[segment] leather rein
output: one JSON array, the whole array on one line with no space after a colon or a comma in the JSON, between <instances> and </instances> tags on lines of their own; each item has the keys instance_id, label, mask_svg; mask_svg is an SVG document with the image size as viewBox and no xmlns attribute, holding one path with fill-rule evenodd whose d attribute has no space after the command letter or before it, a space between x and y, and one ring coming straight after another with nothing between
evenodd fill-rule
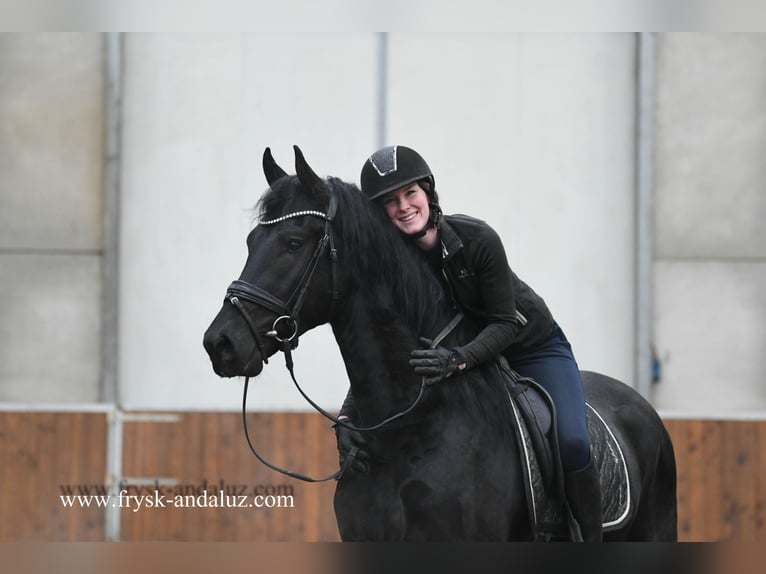
<instances>
[{"instance_id":1,"label":"leather rein","mask_svg":"<svg viewBox=\"0 0 766 574\"><path fill-rule=\"evenodd\" d=\"M314 409L335 424L357 431L367 432L377 430L408 414L419 404L425 389L425 377L422 377L417 397L409 407L369 427L358 427L329 413L310 398L302 388L295 377L292 351L298 344L298 324L297 317L302 307L319 260L329 245L329 258L331 265L331 315L339 298L336 267L338 258L332 233L332 225L337 209L337 197L330 189L330 202L327 212L312 210L297 211L271 220L259 220L260 225L273 225L292 218L309 216L321 218L325 222L323 235L315 247L310 260L291 296L285 302L267 291L241 279L233 281L227 289L225 300L232 304L242 315L253 337L256 349L266 365L268 360L264 353L260 335L251 316L243 304L243 300L263 307L278 314L270 331L265 332L265 336L276 340L285 356L285 365L297 390ZM251 440L247 425L247 397L250 377L245 377L242 408L243 429L248 446L257 459L267 467L288 476L307 482L321 482L340 479L358 451L358 447L352 447L342 468L332 474L322 478L315 478L279 467L264 459L256 450ZM433 349L462 321L463 315L459 312L432 341ZM282 321L287 324L288 333L280 335L277 328Z\"/></svg>"}]
</instances>

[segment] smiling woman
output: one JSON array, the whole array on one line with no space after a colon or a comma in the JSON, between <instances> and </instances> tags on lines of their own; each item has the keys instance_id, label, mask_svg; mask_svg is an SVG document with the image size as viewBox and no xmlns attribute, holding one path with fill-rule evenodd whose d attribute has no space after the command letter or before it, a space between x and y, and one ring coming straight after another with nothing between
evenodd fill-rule
<instances>
[{"instance_id":1,"label":"smiling woman","mask_svg":"<svg viewBox=\"0 0 766 574\"><path fill-rule=\"evenodd\" d=\"M374 203L381 204L390 220L406 241L413 243L423 250L436 275L445 278L456 308L470 316L480 328L475 338L464 345L452 348L412 349L410 364L415 373L426 376L429 383L439 382L455 373L487 363L502 355L515 371L540 383L550 395L556 405L558 421L557 430L568 500L586 541L601 540L601 510L599 476L592 457L586 424L585 401L580 372L569 343L544 301L510 269L499 235L484 222L467 216L443 216L434 187L435 181L428 164L416 151L404 146L388 146L373 153L364 164L361 173L362 189ZM353 397L348 395L342 415L353 418ZM359 438L346 433L340 433L348 448L359 443Z\"/></svg>"}]
</instances>

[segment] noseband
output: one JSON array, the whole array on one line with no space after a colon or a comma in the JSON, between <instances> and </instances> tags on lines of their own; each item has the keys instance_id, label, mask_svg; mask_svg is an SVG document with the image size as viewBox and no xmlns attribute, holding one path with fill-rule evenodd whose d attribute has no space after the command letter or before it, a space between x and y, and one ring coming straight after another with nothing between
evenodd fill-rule
<instances>
[{"instance_id":1,"label":"noseband","mask_svg":"<svg viewBox=\"0 0 766 574\"><path fill-rule=\"evenodd\" d=\"M260 220L259 225L273 225L292 218L309 216L318 217L324 220L324 232L316 246L309 262L290 297L285 302L267 291L241 279L233 281L227 289L225 300L230 302L242 315L253 337L256 348L264 363L268 363L255 322L241 301L246 301L263 307L277 314L271 330L264 334L280 343L280 349L285 355L286 366L297 389L312 407L335 424L357 431L371 431L379 429L411 412L421 400L425 387L425 377L421 378L421 383L417 397L409 407L370 427L357 427L332 415L321 407L307 395L296 380L291 352L298 344L298 323L297 318L305 300L314 272L323 253L329 245L329 258L331 266L331 316L339 297L336 266L338 258L332 233L332 225L337 209L337 198L334 191L330 188L330 202L327 212L312 210L297 211L271 220ZM340 478L355 457L358 447L351 449L342 468L331 475L318 479L278 467L264 459L256 450L251 441L247 426L246 409L249 377L245 377L242 412L245 435L249 448L259 461L271 469L291 477L308 482L322 482ZM434 348L450 333L463 317L460 313L433 339ZM278 329L280 322L286 322L288 333L280 336Z\"/></svg>"}]
</instances>

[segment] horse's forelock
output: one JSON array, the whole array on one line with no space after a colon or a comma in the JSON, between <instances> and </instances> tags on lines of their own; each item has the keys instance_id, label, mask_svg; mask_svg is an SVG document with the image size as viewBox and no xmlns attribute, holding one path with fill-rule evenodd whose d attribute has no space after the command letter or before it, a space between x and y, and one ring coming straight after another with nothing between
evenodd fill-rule
<instances>
[{"instance_id":1,"label":"horse's forelock","mask_svg":"<svg viewBox=\"0 0 766 574\"><path fill-rule=\"evenodd\" d=\"M256 204L255 211L257 219L273 219L291 212L306 209L312 209L321 211L325 210L329 200L328 190L322 188L307 190L295 175L281 178L273 183Z\"/></svg>"}]
</instances>

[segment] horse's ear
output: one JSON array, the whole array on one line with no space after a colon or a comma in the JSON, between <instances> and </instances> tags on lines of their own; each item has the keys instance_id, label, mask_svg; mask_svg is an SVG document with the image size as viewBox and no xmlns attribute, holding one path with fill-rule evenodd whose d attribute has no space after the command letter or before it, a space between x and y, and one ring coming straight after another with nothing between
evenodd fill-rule
<instances>
[{"instance_id":1,"label":"horse's ear","mask_svg":"<svg viewBox=\"0 0 766 574\"><path fill-rule=\"evenodd\" d=\"M293 145L294 149L296 162L296 172L301 183L307 190L314 190L325 189L325 183L311 168L306 161L300 149L297 145Z\"/></svg>"},{"instance_id":2,"label":"horse's ear","mask_svg":"<svg viewBox=\"0 0 766 574\"><path fill-rule=\"evenodd\" d=\"M287 175L287 174L282 168L278 166L273 158L269 147L266 147L263 156L263 166L264 174L269 185L272 186L275 181Z\"/></svg>"}]
</instances>

